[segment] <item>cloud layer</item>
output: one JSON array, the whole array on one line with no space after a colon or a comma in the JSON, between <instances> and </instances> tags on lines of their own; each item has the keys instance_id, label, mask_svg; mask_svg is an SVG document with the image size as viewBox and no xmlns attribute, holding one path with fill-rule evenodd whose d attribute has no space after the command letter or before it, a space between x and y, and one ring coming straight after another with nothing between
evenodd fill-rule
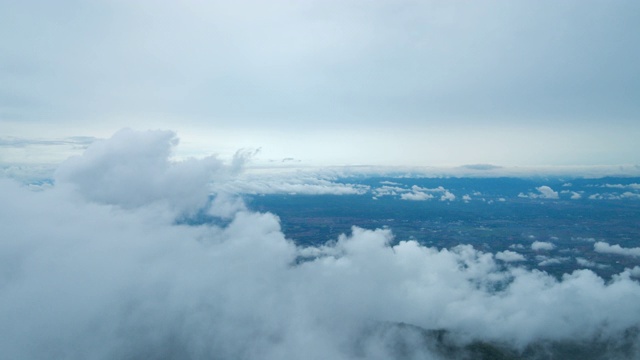
<instances>
[{"instance_id":1,"label":"cloud layer","mask_svg":"<svg viewBox=\"0 0 640 360\"><path fill-rule=\"evenodd\" d=\"M208 200L207 182L226 182L236 169L213 158L175 163L169 160L176 136L169 132L134 132L126 129L110 139L91 145L81 157L70 159L58 169L55 186L36 193L9 180L0 180L0 229L0 346L5 357L27 359L234 358L257 359L308 359L395 358L393 347L384 331L371 331L381 324L409 323L424 329L448 329L461 343L475 339L505 342L519 349L536 341L618 339L628 329L640 326L640 284L634 279L639 269L629 269L606 282L588 270L575 271L559 280L540 271L532 271L502 263L520 259L517 253L509 251L495 256L467 245L449 249L428 248L408 240L391 247L392 231L356 229L321 247L300 247L282 234L277 215L247 211L232 195L218 202ZM179 219L224 212L229 220L223 226L214 221L195 226ZM436 357L430 349L417 347L416 358Z\"/></svg>"},{"instance_id":2,"label":"cloud layer","mask_svg":"<svg viewBox=\"0 0 640 360\"><path fill-rule=\"evenodd\" d=\"M297 158L317 164L432 165L470 165L466 170L494 173L489 163L501 165L640 164L637 148L640 87L639 78L640 6L636 1L622 0L607 4L594 0L498 2L461 4L434 0L375 0L364 6L357 0L257 1L186 0L178 2L96 0L80 6L73 0L45 1L1 1L0 40L4 46L0 58L0 116L3 136L30 138L46 133L61 139L78 134L102 137L123 126L180 128L199 148L220 153L243 146L263 146L270 159Z\"/></svg>"}]
</instances>

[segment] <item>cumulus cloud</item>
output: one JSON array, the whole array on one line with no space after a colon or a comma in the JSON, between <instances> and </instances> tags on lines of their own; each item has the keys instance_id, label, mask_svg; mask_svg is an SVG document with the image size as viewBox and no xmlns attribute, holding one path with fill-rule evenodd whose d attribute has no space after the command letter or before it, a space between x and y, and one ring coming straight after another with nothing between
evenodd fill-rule
<instances>
[{"instance_id":1,"label":"cumulus cloud","mask_svg":"<svg viewBox=\"0 0 640 360\"><path fill-rule=\"evenodd\" d=\"M370 187L366 185L352 184L337 182L332 179L320 178L312 175L300 174L289 175L285 176L261 174L260 176L242 175L222 183L212 185L211 190L215 192L221 192L241 194L296 194L319 195L361 195L369 191Z\"/></svg>"},{"instance_id":2,"label":"cumulus cloud","mask_svg":"<svg viewBox=\"0 0 640 360\"><path fill-rule=\"evenodd\" d=\"M448 191L445 191L443 195L441 196L440 200L443 201L452 201L456 199L456 196L452 193Z\"/></svg>"},{"instance_id":3,"label":"cumulus cloud","mask_svg":"<svg viewBox=\"0 0 640 360\"><path fill-rule=\"evenodd\" d=\"M565 262L569 260L569 258L563 257L559 257L557 258L543 258L538 264L538 266L543 267L551 265L557 265Z\"/></svg>"},{"instance_id":4,"label":"cumulus cloud","mask_svg":"<svg viewBox=\"0 0 640 360\"><path fill-rule=\"evenodd\" d=\"M225 182L232 169L212 159L178 164L166 160L176 138L168 132L126 132L103 142L92 144L82 157L68 160L60 169L55 186L37 193L6 179L0 182L0 308L0 346L4 357L16 359L121 359L144 358L204 359L308 359L399 358L396 339L389 336L389 324L408 324L426 330L446 329L461 343L477 340L498 341L520 349L537 341L617 339L632 329L640 326L640 286L632 277L639 271L628 269L607 282L588 270L575 271L558 279L543 272L503 266L494 259L515 256L507 251L495 256L464 245L448 249L427 248L414 241L394 242L392 230L368 230L357 228L318 248L298 246L284 236L276 215L253 212L230 200L206 201L207 181ZM177 222L175 208L194 210L198 208L227 215L228 224ZM417 348L412 349L415 358L434 358L433 349L405 339L419 338L420 332L403 330L401 338ZM178 200L179 186L202 186L205 190L190 188L205 199ZM129 167L138 168L153 188L145 190L143 181L134 178Z\"/></svg>"},{"instance_id":5,"label":"cumulus cloud","mask_svg":"<svg viewBox=\"0 0 640 360\"><path fill-rule=\"evenodd\" d=\"M596 252L614 254L628 256L636 257L640 257L640 247L632 248L625 248L618 245L611 245L605 242L599 241L594 244L594 249Z\"/></svg>"},{"instance_id":6,"label":"cumulus cloud","mask_svg":"<svg viewBox=\"0 0 640 360\"><path fill-rule=\"evenodd\" d=\"M374 189L373 193L374 191L375 196L394 196L399 194L403 194L411 190L404 188L396 186L384 185L382 186ZM394 184L397 185L401 185L399 184Z\"/></svg>"},{"instance_id":7,"label":"cumulus cloud","mask_svg":"<svg viewBox=\"0 0 640 360\"><path fill-rule=\"evenodd\" d=\"M535 251L548 250L553 250L555 247L554 243L538 241L534 241L531 246L531 249Z\"/></svg>"},{"instance_id":8,"label":"cumulus cloud","mask_svg":"<svg viewBox=\"0 0 640 360\"><path fill-rule=\"evenodd\" d=\"M401 185L401 184L396 182L388 181L384 180L386 181L380 181L380 184L385 185Z\"/></svg>"},{"instance_id":9,"label":"cumulus cloud","mask_svg":"<svg viewBox=\"0 0 640 360\"><path fill-rule=\"evenodd\" d=\"M554 191L551 187L544 185L542 186L538 187L535 189L539 192L537 193L531 193L531 192L527 194L521 193L518 194L518 197L522 198L526 198L537 199L537 198L544 199L559 199L559 195L557 191Z\"/></svg>"},{"instance_id":10,"label":"cumulus cloud","mask_svg":"<svg viewBox=\"0 0 640 360\"><path fill-rule=\"evenodd\" d=\"M551 199L558 199L559 197L558 193L548 186L541 186L536 188L540 194L539 196L540 198Z\"/></svg>"},{"instance_id":11,"label":"cumulus cloud","mask_svg":"<svg viewBox=\"0 0 640 360\"><path fill-rule=\"evenodd\" d=\"M404 200L421 201L433 199L435 197L431 194L427 193L418 191L416 191L409 193L405 193L400 196L401 199Z\"/></svg>"},{"instance_id":12,"label":"cumulus cloud","mask_svg":"<svg viewBox=\"0 0 640 360\"><path fill-rule=\"evenodd\" d=\"M631 199L635 200L640 199L640 194L633 192L627 191L621 194L617 193L599 193L591 194L587 199L594 200L612 200Z\"/></svg>"},{"instance_id":13,"label":"cumulus cloud","mask_svg":"<svg viewBox=\"0 0 640 360\"><path fill-rule=\"evenodd\" d=\"M157 202L166 202L173 208L180 211L200 208L206 204L208 193L207 185L214 175L219 176L225 172L221 161L212 156L202 159L189 159L179 162L169 161L174 146L178 143L175 133L168 131L158 131L138 132L128 129L122 129L109 139L95 142L81 155L70 158L59 167L54 175L56 183L65 186L70 185L87 200L105 204L118 205L127 208L133 208ZM239 160L235 160L232 166L237 168Z\"/></svg>"},{"instance_id":14,"label":"cumulus cloud","mask_svg":"<svg viewBox=\"0 0 640 360\"><path fill-rule=\"evenodd\" d=\"M502 261L507 262L513 262L524 261L526 260L524 256L523 255L513 251L507 250L504 251L496 253L495 258Z\"/></svg>"},{"instance_id":15,"label":"cumulus cloud","mask_svg":"<svg viewBox=\"0 0 640 360\"><path fill-rule=\"evenodd\" d=\"M436 195L440 195L440 201L452 201L456 199L456 196L448 190L441 186L434 188L425 188L415 185L413 185L410 193L404 193L399 197L403 200L421 201L433 199Z\"/></svg>"},{"instance_id":16,"label":"cumulus cloud","mask_svg":"<svg viewBox=\"0 0 640 360\"><path fill-rule=\"evenodd\" d=\"M623 198L630 199L640 199L640 195L639 193L629 192L628 191L621 194L622 199Z\"/></svg>"}]
</instances>

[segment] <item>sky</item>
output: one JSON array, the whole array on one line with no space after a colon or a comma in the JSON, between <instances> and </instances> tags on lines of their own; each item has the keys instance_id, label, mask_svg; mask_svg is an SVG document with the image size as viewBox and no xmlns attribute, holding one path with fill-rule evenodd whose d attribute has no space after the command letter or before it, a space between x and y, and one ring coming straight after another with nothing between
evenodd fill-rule
<instances>
[{"instance_id":1,"label":"sky","mask_svg":"<svg viewBox=\"0 0 640 360\"><path fill-rule=\"evenodd\" d=\"M290 157L308 165L456 166L465 164L530 165L608 165L640 163L640 46L640 4L636 1L381 1L232 1L36 1L3 0L0 9L0 163L35 163L58 162L86 147L89 138L108 138L122 128L173 130L180 136L179 155L200 157L216 153L230 158L239 148L260 149L255 161L267 163Z\"/></svg>"}]
</instances>

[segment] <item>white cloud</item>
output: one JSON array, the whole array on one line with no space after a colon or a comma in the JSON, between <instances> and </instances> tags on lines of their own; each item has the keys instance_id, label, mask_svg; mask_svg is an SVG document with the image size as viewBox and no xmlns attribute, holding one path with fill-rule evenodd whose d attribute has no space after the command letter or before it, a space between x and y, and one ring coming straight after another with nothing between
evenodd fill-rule
<instances>
[{"instance_id":1,"label":"white cloud","mask_svg":"<svg viewBox=\"0 0 640 360\"><path fill-rule=\"evenodd\" d=\"M518 197L523 198L528 198L535 199L539 198L544 199L559 199L559 195L558 193L548 186L544 185L544 186L537 187L536 189L539 193L531 193L525 194L521 192L518 195Z\"/></svg>"},{"instance_id":2,"label":"white cloud","mask_svg":"<svg viewBox=\"0 0 640 360\"><path fill-rule=\"evenodd\" d=\"M638 193L628 192L624 192L621 196L622 198L633 199L640 199L640 194Z\"/></svg>"},{"instance_id":3,"label":"white cloud","mask_svg":"<svg viewBox=\"0 0 640 360\"><path fill-rule=\"evenodd\" d=\"M303 174L298 174L291 176L269 175L252 176L250 175L242 175L234 179L229 180L219 184L213 184L211 187L212 191L219 192L245 194L296 194L319 195L361 195L369 191L370 187L365 185L339 183L329 179L325 179Z\"/></svg>"},{"instance_id":4,"label":"white cloud","mask_svg":"<svg viewBox=\"0 0 640 360\"><path fill-rule=\"evenodd\" d=\"M504 251L496 253L495 258L502 261L507 262L513 262L524 261L526 260L524 256L523 255L513 251L507 250Z\"/></svg>"},{"instance_id":5,"label":"white cloud","mask_svg":"<svg viewBox=\"0 0 640 360\"><path fill-rule=\"evenodd\" d=\"M56 184L71 186L86 199L100 203L117 205L129 208L137 207L156 202L166 202L177 211L197 210L206 204L208 193L207 184L216 176L224 175L226 169L220 160L214 157L209 157L202 159L189 159L179 162L173 162L169 160L173 147L179 143L174 133L169 131L159 131L137 132L124 128L108 140L96 141L80 156L71 157L58 168L55 174Z\"/></svg>"},{"instance_id":6,"label":"white cloud","mask_svg":"<svg viewBox=\"0 0 640 360\"><path fill-rule=\"evenodd\" d=\"M380 181L380 184L385 185L391 185L395 186L397 185L401 185L400 183L389 181Z\"/></svg>"},{"instance_id":7,"label":"white cloud","mask_svg":"<svg viewBox=\"0 0 640 360\"><path fill-rule=\"evenodd\" d=\"M233 218L236 213L247 210L246 206L242 199L237 196L223 193L219 193L215 195L215 196L207 212L210 215L221 218L225 219L229 219Z\"/></svg>"},{"instance_id":8,"label":"white cloud","mask_svg":"<svg viewBox=\"0 0 640 360\"><path fill-rule=\"evenodd\" d=\"M611 245L605 242L599 241L594 244L594 249L596 252L614 254L627 256L640 257L640 247L632 248L625 248L618 245Z\"/></svg>"},{"instance_id":9,"label":"white cloud","mask_svg":"<svg viewBox=\"0 0 640 360\"><path fill-rule=\"evenodd\" d=\"M11 181L0 180L0 319L0 346L4 357L13 359L200 358L287 359L316 358L344 360L356 357L378 359L394 358L394 343L371 327L405 322L426 329L448 329L457 341L490 340L521 347L534 341L578 340L622 337L627 329L640 326L640 284L631 278L637 271L627 270L607 282L589 270L580 270L557 279L543 272L500 266L492 255L467 245L441 250L405 240L391 247L392 231L355 229L320 248L297 246L283 235L276 215L251 212L228 198L210 203L197 198L178 202L176 185L199 185L204 189L189 189L195 194L208 194L204 178L226 183L233 169L217 162L212 174L209 161L178 165L165 160L173 136L164 132L122 133L105 142L93 144L82 157L71 160L61 168L59 184L36 193ZM189 225L177 221L175 207L194 209L204 203L204 209L229 217L228 225ZM132 176L130 167L140 168L141 176L156 184L150 191ZM416 348L415 358L437 358L428 348ZM131 159L119 159L125 149L131 149ZM184 170L180 177L172 173L174 165Z\"/></svg>"},{"instance_id":10,"label":"white cloud","mask_svg":"<svg viewBox=\"0 0 640 360\"><path fill-rule=\"evenodd\" d=\"M633 184L604 184L603 187L610 188L625 189L640 190L640 184L636 183L631 183Z\"/></svg>"},{"instance_id":11,"label":"white cloud","mask_svg":"<svg viewBox=\"0 0 640 360\"><path fill-rule=\"evenodd\" d=\"M531 244L531 249L535 251L544 251L553 250L555 247L555 245L549 242L535 241Z\"/></svg>"},{"instance_id":12,"label":"white cloud","mask_svg":"<svg viewBox=\"0 0 640 360\"><path fill-rule=\"evenodd\" d=\"M411 189L412 193L403 193L400 198L403 200L421 201L433 199L436 195L440 195L440 201L451 201L455 200L456 196L445 188L441 186L434 188L425 188L415 185L413 185Z\"/></svg>"},{"instance_id":13,"label":"white cloud","mask_svg":"<svg viewBox=\"0 0 640 360\"><path fill-rule=\"evenodd\" d=\"M385 185L384 186L376 188L373 193L377 196L393 196L404 193L410 191L409 189L403 188L397 186L393 186Z\"/></svg>"},{"instance_id":14,"label":"white cloud","mask_svg":"<svg viewBox=\"0 0 640 360\"><path fill-rule=\"evenodd\" d=\"M596 268L603 269L609 267L608 265L603 264L599 264L597 263L584 258L578 257L577 256L576 261L577 263L582 266L592 268Z\"/></svg>"},{"instance_id":15,"label":"white cloud","mask_svg":"<svg viewBox=\"0 0 640 360\"><path fill-rule=\"evenodd\" d=\"M538 263L538 266L542 267L551 265L555 265L560 264L567 261L569 259L567 258L548 258Z\"/></svg>"},{"instance_id":16,"label":"white cloud","mask_svg":"<svg viewBox=\"0 0 640 360\"><path fill-rule=\"evenodd\" d=\"M448 191L444 191L446 192L441 196L440 200L443 201L452 201L456 199L456 196L452 193Z\"/></svg>"},{"instance_id":17,"label":"white cloud","mask_svg":"<svg viewBox=\"0 0 640 360\"><path fill-rule=\"evenodd\" d=\"M420 201L429 200L434 198L435 197L431 194L427 193L418 191L414 191L410 193L405 193L401 194L400 198L403 200Z\"/></svg>"},{"instance_id":18,"label":"white cloud","mask_svg":"<svg viewBox=\"0 0 640 360\"><path fill-rule=\"evenodd\" d=\"M536 188L540 194L539 196L540 198L549 199L558 199L559 197L558 193L548 186L541 186Z\"/></svg>"},{"instance_id":19,"label":"white cloud","mask_svg":"<svg viewBox=\"0 0 640 360\"><path fill-rule=\"evenodd\" d=\"M640 199L640 194L633 192L627 191L621 194L615 193L596 193L589 196L588 199L593 200L610 200L633 199Z\"/></svg>"}]
</instances>

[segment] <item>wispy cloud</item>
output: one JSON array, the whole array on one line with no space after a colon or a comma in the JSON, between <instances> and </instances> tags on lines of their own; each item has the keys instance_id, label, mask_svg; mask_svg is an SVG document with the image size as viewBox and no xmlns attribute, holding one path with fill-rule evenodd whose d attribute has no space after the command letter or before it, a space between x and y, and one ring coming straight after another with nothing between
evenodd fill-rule
<instances>
[{"instance_id":1,"label":"wispy cloud","mask_svg":"<svg viewBox=\"0 0 640 360\"><path fill-rule=\"evenodd\" d=\"M16 147L20 148L30 146L76 146L81 148L85 148L89 145L97 140L97 138L89 136L74 136L58 139L44 139L30 138L8 137L0 137L0 147Z\"/></svg>"}]
</instances>

